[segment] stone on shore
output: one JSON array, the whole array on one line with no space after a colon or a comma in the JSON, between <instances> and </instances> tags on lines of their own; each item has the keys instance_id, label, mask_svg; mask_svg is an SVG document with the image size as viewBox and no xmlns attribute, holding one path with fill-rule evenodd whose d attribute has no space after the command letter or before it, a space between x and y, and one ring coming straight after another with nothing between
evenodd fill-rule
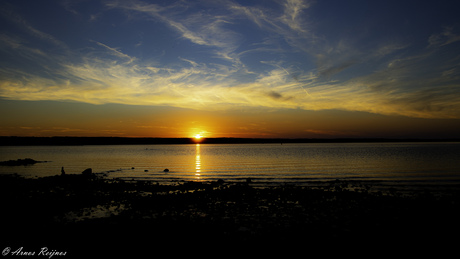
<instances>
[{"instance_id":1,"label":"stone on shore","mask_svg":"<svg viewBox=\"0 0 460 259\"><path fill-rule=\"evenodd\" d=\"M89 178L93 178L95 176L92 171L92 168L89 168L85 169L82 173L82 175Z\"/></svg>"}]
</instances>

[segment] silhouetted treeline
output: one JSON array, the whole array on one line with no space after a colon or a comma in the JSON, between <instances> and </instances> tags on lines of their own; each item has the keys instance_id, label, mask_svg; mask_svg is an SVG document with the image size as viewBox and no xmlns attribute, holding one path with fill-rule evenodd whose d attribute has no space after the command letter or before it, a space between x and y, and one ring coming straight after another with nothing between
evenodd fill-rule
<instances>
[{"instance_id":1,"label":"silhouetted treeline","mask_svg":"<svg viewBox=\"0 0 460 259\"><path fill-rule=\"evenodd\" d=\"M197 143L206 144L239 144L262 143L342 143L355 143L378 142L458 142L460 139L400 139L378 138L346 138L324 139L293 139L271 138L205 138L198 142L191 138L136 138L114 137L26 137L4 136L0 136L0 145L7 146L19 146L42 145L129 145L139 145L162 144L193 144Z\"/></svg>"},{"instance_id":2,"label":"silhouetted treeline","mask_svg":"<svg viewBox=\"0 0 460 259\"><path fill-rule=\"evenodd\" d=\"M28 145L96 145L125 145L148 144L189 144L196 143L190 138L134 138L112 137L0 137L1 145L11 145L15 146Z\"/></svg>"}]
</instances>

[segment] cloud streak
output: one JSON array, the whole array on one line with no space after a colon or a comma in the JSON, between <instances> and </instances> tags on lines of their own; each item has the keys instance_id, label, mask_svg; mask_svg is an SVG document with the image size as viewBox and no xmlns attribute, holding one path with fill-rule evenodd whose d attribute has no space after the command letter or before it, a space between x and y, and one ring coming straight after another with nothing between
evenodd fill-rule
<instances>
[{"instance_id":1,"label":"cloud streak","mask_svg":"<svg viewBox=\"0 0 460 259\"><path fill-rule=\"evenodd\" d=\"M17 13L8 5L2 5L0 8L0 15L10 22L21 28L21 30L39 39L52 44L59 47L68 47L63 41L57 39L53 36L36 28L30 24L27 20Z\"/></svg>"},{"instance_id":2,"label":"cloud streak","mask_svg":"<svg viewBox=\"0 0 460 259\"><path fill-rule=\"evenodd\" d=\"M106 4L111 8L120 9L132 12L136 14L143 14L150 18L156 19L162 22L174 30L183 38L195 44L204 46L214 48L213 52L219 57L231 61L240 62L233 53L237 47L239 38L239 34L225 27L231 23L231 17L207 14L202 12L198 12L190 15L183 15L184 9L188 9L180 4L173 4L165 8L155 4L149 4L139 1L111 1Z\"/></svg>"}]
</instances>

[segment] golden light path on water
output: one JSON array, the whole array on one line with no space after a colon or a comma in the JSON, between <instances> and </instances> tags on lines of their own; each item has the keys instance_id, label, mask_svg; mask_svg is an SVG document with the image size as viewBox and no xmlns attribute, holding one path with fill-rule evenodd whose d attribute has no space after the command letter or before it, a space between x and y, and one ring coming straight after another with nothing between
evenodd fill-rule
<instances>
[{"instance_id":1,"label":"golden light path on water","mask_svg":"<svg viewBox=\"0 0 460 259\"><path fill-rule=\"evenodd\" d=\"M195 172L196 170L195 175L197 180L199 180L201 176L201 159L200 148L200 144L196 144L196 148L195 165Z\"/></svg>"}]
</instances>

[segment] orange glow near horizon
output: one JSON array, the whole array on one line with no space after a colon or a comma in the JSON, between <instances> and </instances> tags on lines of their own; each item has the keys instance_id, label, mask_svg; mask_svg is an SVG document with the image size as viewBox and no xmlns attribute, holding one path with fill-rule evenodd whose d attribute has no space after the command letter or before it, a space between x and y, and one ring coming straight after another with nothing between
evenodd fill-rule
<instances>
[{"instance_id":1,"label":"orange glow near horizon","mask_svg":"<svg viewBox=\"0 0 460 259\"><path fill-rule=\"evenodd\" d=\"M13 111L15 113L4 113L0 127L0 136L30 136L43 137L64 136L87 137L140 137L163 138L190 138L196 143L201 143L207 138L336 138L351 137L355 138L364 137L403 137L416 138L444 136L454 138L458 136L459 125L458 120L436 120L395 116L385 116L371 113L339 111L335 110L327 111L316 111L288 110L263 112L221 111L201 111L182 109L170 109L159 107L108 105L93 106L88 104L56 102L34 102L2 101L0 105L0 110Z\"/></svg>"},{"instance_id":2,"label":"orange glow near horizon","mask_svg":"<svg viewBox=\"0 0 460 259\"><path fill-rule=\"evenodd\" d=\"M205 137L210 135L208 131L202 130L202 128L193 128L190 135L193 136L194 141L198 143L202 141Z\"/></svg>"},{"instance_id":3,"label":"orange glow near horizon","mask_svg":"<svg viewBox=\"0 0 460 259\"><path fill-rule=\"evenodd\" d=\"M200 134L196 134L193 138L194 142L198 145L203 141L203 136Z\"/></svg>"}]
</instances>

